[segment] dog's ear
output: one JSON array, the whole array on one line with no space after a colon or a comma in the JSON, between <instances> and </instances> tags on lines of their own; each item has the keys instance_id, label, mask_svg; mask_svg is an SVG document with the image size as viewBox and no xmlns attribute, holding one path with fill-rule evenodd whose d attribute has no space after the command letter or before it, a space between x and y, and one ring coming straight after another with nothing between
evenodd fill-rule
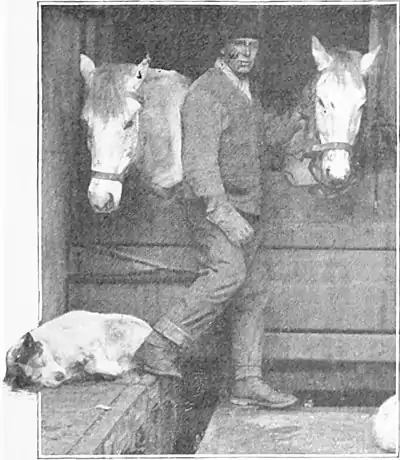
<instances>
[{"instance_id":1,"label":"dog's ear","mask_svg":"<svg viewBox=\"0 0 400 460\"><path fill-rule=\"evenodd\" d=\"M34 349L36 343L32 335L28 331L23 337L23 341L22 345L24 349Z\"/></svg>"},{"instance_id":2,"label":"dog's ear","mask_svg":"<svg viewBox=\"0 0 400 460\"><path fill-rule=\"evenodd\" d=\"M43 352L43 344L39 341L35 341L31 333L28 332L23 336L22 341L22 346L17 354L16 361L23 364L27 363L29 359L35 355L39 355L40 356Z\"/></svg>"}]
</instances>

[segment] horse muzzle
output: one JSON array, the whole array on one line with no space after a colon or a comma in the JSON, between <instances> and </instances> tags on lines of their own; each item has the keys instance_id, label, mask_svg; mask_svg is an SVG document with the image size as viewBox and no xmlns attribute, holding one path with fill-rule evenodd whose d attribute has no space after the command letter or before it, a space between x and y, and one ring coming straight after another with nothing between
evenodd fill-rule
<instances>
[{"instance_id":1,"label":"horse muzzle","mask_svg":"<svg viewBox=\"0 0 400 460\"><path fill-rule=\"evenodd\" d=\"M108 193L104 196L96 196L96 194L89 192L88 195L89 201L94 212L99 213L110 213L116 208L114 198L112 194Z\"/></svg>"},{"instance_id":2,"label":"horse muzzle","mask_svg":"<svg viewBox=\"0 0 400 460\"><path fill-rule=\"evenodd\" d=\"M119 206L122 194L122 183L118 181L103 180L96 178L92 178L88 191L88 198L92 208L95 213L99 213L108 214L116 210Z\"/></svg>"},{"instance_id":3,"label":"horse muzzle","mask_svg":"<svg viewBox=\"0 0 400 460\"><path fill-rule=\"evenodd\" d=\"M334 142L330 143L313 145L311 151L306 153L303 157L310 159L309 170L315 180L321 188L325 190L326 194L337 193L342 193L348 190L355 182L358 169L358 164L355 160L352 145L342 142Z\"/></svg>"}]
</instances>

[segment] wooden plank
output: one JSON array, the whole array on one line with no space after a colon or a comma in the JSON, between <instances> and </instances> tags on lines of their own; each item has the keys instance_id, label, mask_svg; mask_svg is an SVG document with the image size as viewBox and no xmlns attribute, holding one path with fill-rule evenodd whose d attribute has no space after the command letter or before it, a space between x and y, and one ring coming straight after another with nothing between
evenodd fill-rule
<instances>
[{"instance_id":1,"label":"wooden plank","mask_svg":"<svg viewBox=\"0 0 400 460\"><path fill-rule=\"evenodd\" d=\"M395 361L395 334L356 334L324 333L323 327L320 333L310 332L288 333L267 332L272 325L271 315L265 314L266 336L265 355L267 359L298 359L321 360L366 361ZM124 313L133 314L153 324L164 314L168 311L169 306L176 296L182 295L184 287L178 285L174 287L170 286L166 290L158 292L154 290L145 294L128 285L101 286L89 285L70 285L70 309L85 309L91 311ZM213 337L214 332L210 331L198 344L198 351L202 356L206 356L213 350L220 337ZM358 323L349 323L347 327L355 331L360 327ZM373 331L373 327L368 323L360 326ZM337 310L337 319L343 315L342 310ZM152 289L150 285L147 289Z\"/></svg>"},{"instance_id":2,"label":"wooden plank","mask_svg":"<svg viewBox=\"0 0 400 460\"><path fill-rule=\"evenodd\" d=\"M139 379L127 376L113 382L83 382L62 386L56 390L48 389L42 392L40 403L41 413L40 454L48 456L84 456L134 454L150 455L171 454L176 436L179 413L178 406L180 402L175 385L168 379L157 379L153 376L145 375Z\"/></svg>"},{"instance_id":3,"label":"wooden plank","mask_svg":"<svg viewBox=\"0 0 400 460\"><path fill-rule=\"evenodd\" d=\"M311 281L322 283L343 283L350 284L354 281L363 283L392 282L392 288L395 284L396 251L373 251L361 250L357 251L349 250L342 251L338 250L310 249L267 249L261 252L257 261L257 268L264 271L260 272L264 277L265 281L278 281L288 284L292 282L307 283Z\"/></svg>"},{"instance_id":4,"label":"wooden plank","mask_svg":"<svg viewBox=\"0 0 400 460\"><path fill-rule=\"evenodd\" d=\"M269 221L265 226L265 234L263 242L265 247L278 248L295 248L348 249L395 250L396 244L396 230L395 219L392 221L383 221L377 218L376 221L360 219L351 223L335 223L295 221L288 217L278 221L274 220ZM386 200L388 193L388 189L382 186L379 193L380 202Z\"/></svg>"},{"instance_id":5,"label":"wooden plank","mask_svg":"<svg viewBox=\"0 0 400 460\"><path fill-rule=\"evenodd\" d=\"M266 359L305 360L338 361L385 362L396 362L396 334L341 334L337 333L333 334L315 333L266 333L265 340L264 355Z\"/></svg>"},{"instance_id":6,"label":"wooden plank","mask_svg":"<svg viewBox=\"0 0 400 460\"><path fill-rule=\"evenodd\" d=\"M81 275L92 274L120 275L148 269L152 268L144 262L157 264L167 267L171 270L178 270L192 272L196 273L197 265L195 258L195 252L192 248L175 246L153 246L147 245L141 246L127 245L115 246L116 252L113 254L113 247L107 254L107 249L108 245L103 248L99 245L93 248L80 246L72 246L70 253L69 273L78 273ZM135 263L135 256L139 260Z\"/></svg>"},{"instance_id":7,"label":"wooden plank","mask_svg":"<svg viewBox=\"0 0 400 460\"><path fill-rule=\"evenodd\" d=\"M374 362L324 361L285 360L281 361L267 359L264 363L263 374L265 379L272 386L287 392L326 392L352 394L359 394L359 399L368 398L365 394L361 397L361 393L369 392L376 395L384 393L389 395L394 393L396 388L396 363Z\"/></svg>"},{"instance_id":8,"label":"wooden plank","mask_svg":"<svg viewBox=\"0 0 400 460\"><path fill-rule=\"evenodd\" d=\"M257 268L254 279L254 289L263 290L265 298L265 321L269 329L350 330L362 330L394 332L396 323L396 271L395 260L397 254L393 251L268 250L264 250L257 261Z\"/></svg>"},{"instance_id":9,"label":"wooden plank","mask_svg":"<svg viewBox=\"0 0 400 460\"><path fill-rule=\"evenodd\" d=\"M256 269L252 288L257 292L263 292L265 307L265 321L269 330L341 330L394 332L396 322L396 307L395 292L396 288L395 251L283 250L263 249L256 262ZM153 320L166 309L175 296L183 294L185 288L195 279L194 274L179 272L131 272L105 275L100 272L77 274L70 276L70 281L81 286L71 286L71 292L78 296L78 304L85 305L88 309L92 303L97 307L105 302L107 309L113 308L129 311L138 289L142 289L141 300L134 308L142 314L150 315ZM142 297L145 292L153 298ZM151 294L156 288L159 294ZM145 282L147 287L138 287ZM160 303L164 305L160 311L159 307ZM107 269L106 260L103 267Z\"/></svg>"},{"instance_id":10,"label":"wooden plank","mask_svg":"<svg viewBox=\"0 0 400 460\"><path fill-rule=\"evenodd\" d=\"M73 15L62 7L50 6L42 8L42 114L41 205L42 296L43 303L42 314L44 320L48 320L62 313L65 304L67 268L67 256L70 225L70 178L73 174L74 154L78 145L80 89L80 81L78 64L79 58L81 25Z\"/></svg>"},{"instance_id":11,"label":"wooden plank","mask_svg":"<svg viewBox=\"0 0 400 460\"><path fill-rule=\"evenodd\" d=\"M395 170L386 169L378 172L378 179L374 173L368 171L358 184L347 194L330 200L323 198L318 198L310 194L307 188L295 187L288 184L279 172L264 171L264 197L262 214L265 218L266 226L280 224L282 228L298 223L313 226L320 223L322 231L330 232L330 227L335 234L335 239L331 239L332 245L342 246L341 230L345 228L344 241L346 246L361 247L366 244L370 247L395 247L396 209L396 175ZM385 199L381 199L375 213L374 210L374 189L377 178L385 193ZM356 231L349 234L350 227ZM318 247L319 241L315 240L314 244ZM350 235L354 241L347 241ZM293 241L288 244L297 244ZM273 240L268 243L273 244Z\"/></svg>"},{"instance_id":12,"label":"wooden plank","mask_svg":"<svg viewBox=\"0 0 400 460\"><path fill-rule=\"evenodd\" d=\"M396 325L395 292L387 295L385 286L379 286L367 287L363 284L344 289L342 287L316 284L312 287L297 285L288 287L274 283L270 289L274 293L267 297L266 305L265 320L270 330L302 330L306 329L313 330L336 330L351 331L394 332Z\"/></svg>"}]
</instances>

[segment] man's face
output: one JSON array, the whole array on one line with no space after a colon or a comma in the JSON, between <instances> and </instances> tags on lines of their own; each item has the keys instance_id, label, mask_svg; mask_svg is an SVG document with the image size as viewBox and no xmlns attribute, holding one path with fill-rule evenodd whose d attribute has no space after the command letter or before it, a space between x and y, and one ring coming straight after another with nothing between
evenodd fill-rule
<instances>
[{"instance_id":1,"label":"man's face","mask_svg":"<svg viewBox=\"0 0 400 460\"><path fill-rule=\"evenodd\" d=\"M245 76L250 72L254 65L259 46L259 40L248 38L239 38L230 41L225 45L222 51L223 57L224 60L234 73L239 77Z\"/></svg>"}]
</instances>

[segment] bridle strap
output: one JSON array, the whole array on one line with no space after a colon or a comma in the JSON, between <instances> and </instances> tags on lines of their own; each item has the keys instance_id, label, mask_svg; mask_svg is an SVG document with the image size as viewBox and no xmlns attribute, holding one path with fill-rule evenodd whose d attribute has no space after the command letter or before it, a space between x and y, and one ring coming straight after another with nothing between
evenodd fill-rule
<instances>
[{"instance_id":1,"label":"bridle strap","mask_svg":"<svg viewBox=\"0 0 400 460\"><path fill-rule=\"evenodd\" d=\"M112 181L123 183L128 173L131 166L130 162L124 169L121 173L112 173L97 171L92 169L91 172L91 177L92 179L96 179Z\"/></svg>"},{"instance_id":2,"label":"bridle strap","mask_svg":"<svg viewBox=\"0 0 400 460\"><path fill-rule=\"evenodd\" d=\"M324 196L329 198L333 198L348 191L357 181L359 165L353 154L353 147L350 143L336 142L322 144L316 143L312 145L311 150L303 154L302 160L307 159L311 160L309 163L308 168L312 176L318 185L317 186ZM333 183L326 183L322 176L316 173L317 169L321 169L320 164L318 168L317 163L322 161L321 156L324 152L330 150L344 150L348 152L350 156L350 162L352 163L350 176L346 182L337 184Z\"/></svg>"},{"instance_id":3,"label":"bridle strap","mask_svg":"<svg viewBox=\"0 0 400 460\"><path fill-rule=\"evenodd\" d=\"M330 150L342 150L347 151L351 156L353 153L353 147L351 144L344 142L332 142L330 143L320 144L318 143L314 144L312 148L312 152L324 152Z\"/></svg>"}]
</instances>

